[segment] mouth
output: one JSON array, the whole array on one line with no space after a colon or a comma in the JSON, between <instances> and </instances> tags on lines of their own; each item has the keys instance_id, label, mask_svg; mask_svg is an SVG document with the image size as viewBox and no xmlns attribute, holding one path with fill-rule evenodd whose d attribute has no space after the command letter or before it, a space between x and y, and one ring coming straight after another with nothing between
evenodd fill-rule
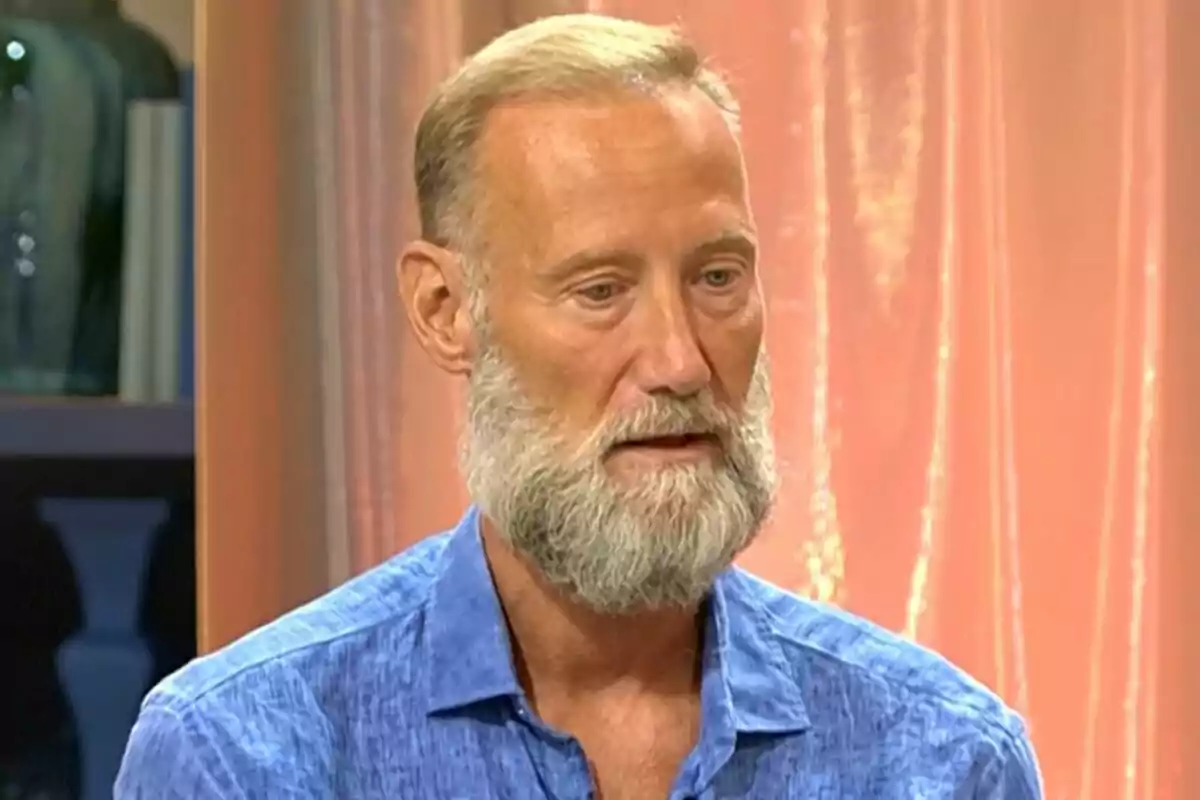
<instances>
[{"instance_id":1,"label":"mouth","mask_svg":"<svg viewBox=\"0 0 1200 800\"><path fill-rule=\"evenodd\" d=\"M623 442L617 447L644 447L668 449L686 447L704 444L717 444L717 439L713 434L705 433L688 433L683 434L656 436L634 439Z\"/></svg>"},{"instance_id":2,"label":"mouth","mask_svg":"<svg viewBox=\"0 0 1200 800\"><path fill-rule=\"evenodd\" d=\"M612 455L620 457L623 453L635 458L640 457L661 461L695 460L711 456L720 449L719 437L711 433L686 433L658 436L644 437L623 441L613 448Z\"/></svg>"}]
</instances>

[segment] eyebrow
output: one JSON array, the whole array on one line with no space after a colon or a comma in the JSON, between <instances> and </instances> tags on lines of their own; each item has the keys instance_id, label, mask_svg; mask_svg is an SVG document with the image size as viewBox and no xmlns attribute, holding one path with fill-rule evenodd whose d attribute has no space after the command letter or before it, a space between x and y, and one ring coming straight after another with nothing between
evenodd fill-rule
<instances>
[{"instance_id":1,"label":"eyebrow","mask_svg":"<svg viewBox=\"0 0 1200 800\"><path fill-rule=\"evenodd\" d=\"M601 266L613 266L625 268L636 268L645 261L641 256L630 250L618 248L584 249L555 264L547 270L545 277L552 280L562 278L577 272ZM734 254L752 262L756 261L757 247L755 239L748 231L730 230L708 240L695 247L685 256L684 263L688 266L693 266L720 254Z\"/></svg>"},{"instance_id":2,"label":"eyebrow","mask_svg":"<svg viewBox=\"0 0 1200 800\"><path fill-rule=\"evenodd\" d=\"M727 231L712 239L699 245L688 254L685 260L686 265L692 266L711 259L713 256L731 254L739 256L752 263L756 261L757 255L757 244L755 239L748 231Z\"/></svg>"}]
</instances>

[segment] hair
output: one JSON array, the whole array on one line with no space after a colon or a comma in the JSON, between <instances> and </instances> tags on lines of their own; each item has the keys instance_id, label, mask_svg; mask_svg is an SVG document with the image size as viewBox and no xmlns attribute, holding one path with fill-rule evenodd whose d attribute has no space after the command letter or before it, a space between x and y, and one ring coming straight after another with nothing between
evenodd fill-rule
<instances>
[{"instance_id":1,"label":"hair","mask_svg":"<svg viewBox=\"0 0 1200 800\"><path fill-rule=\"evenodd\" d=\"M624 89L652 91L674 85L697 88L721 109L736 132L740 112L735 98L723 78L709 66L676 26L657 26L595 14L573 14L547 17L505 33L474 55L436 89L418 124L415 139L414 166L422 239L463 251L475 248L469 227L477 198L470 185L475 175L474 151L491 110L504 102L528 98L576 98L599 92Z\"/></svg>"}]
</instances>

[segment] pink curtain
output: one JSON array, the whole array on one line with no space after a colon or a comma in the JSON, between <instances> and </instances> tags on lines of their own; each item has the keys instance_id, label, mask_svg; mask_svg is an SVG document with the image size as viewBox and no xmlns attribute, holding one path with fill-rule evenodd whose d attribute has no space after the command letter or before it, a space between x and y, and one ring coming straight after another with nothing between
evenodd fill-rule
<instances>
[{"instance_id":1,"label":"pink curtain","mask_svg":"<svg viewBox=\"0 0 1200 800\"><path fill-rule=\"evenodd\" d=\"M1165 385L1176 379L1175 403L1197 396L1176 374L1200 354L1187 321L1166 326L1170 286L1197 288L1187 242L1173 246L1164 219L1183 219L1200 198L1194 184L1171 190L1169 169L1200 136L1200 122L1179 111L1179 83L1200 80L1170 59L1168 24L1187 22L1163 0L805 0L751 4L738 13L724 0L598 0L573 5L662 23L680 20L733 79L744 106L745 143L761 236L785 486L771 527L744 560L745 566L799 592L838 603L938 649L994 688L1028 717L1052 798L1184 798L1200 786L1200 769L1183 761L1196 749L1200 713L1187 664L1197 664L1197 633L1183 612L1198 605L1187 574L1200 560L1186 533L1200 525L1200 508L1185 506L1187 455L1163 459L1186 425L1182 408L1167 409ZM341 533L347 571L360 570L456 519L465 501L454 458L459 388L433 371L403 328L393 297L391 261L414 216L407 182L409 131L427 91L481 35L479 18L503 26L570 2L460 3L346 0L312 30L327 103L317 159L329 264L337 278L326 297L334 402L327 404L326 437L344 469L330 471L330 494L343 499Z\"/></svg>"},{"instance_id":2,"label":"pink curtain","mask_svg":"<svg viewBox=\"0 0 1200 800\"><path fill-rule=\"evenodd\" d=\"M313 163L301 167L313 174L324 283L320 296L325 375L323 436L325 447L332 583L336 583L386 558L414 537L414 531L430 532L447 523L466 500L455 470L456 387L424 358L411 338L397 302L393 263L404 241L416 233L411 168L412 130L428 93L461 59L464 28L457 2L398 3L391 0L350 0L338 4L309 0L305 11L306 41L300 42L312 68L301 84L314 94Z\"/></svg>"}]
</instances>

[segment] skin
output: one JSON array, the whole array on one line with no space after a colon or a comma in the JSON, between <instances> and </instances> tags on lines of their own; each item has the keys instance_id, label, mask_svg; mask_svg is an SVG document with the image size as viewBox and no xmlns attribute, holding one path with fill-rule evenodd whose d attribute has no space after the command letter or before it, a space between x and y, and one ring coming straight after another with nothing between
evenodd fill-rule
<instances>
[{"instance_id":1,"label":"skin","mask_svg":"<svg viewBox=\"0 0 1200 800\"><path fill-rule=\"evenodd\" d=\"M763 304L756 264L756 240L740 147L718 107L696 89L669 87L652 94L619 92L572 101L526 101L502 105L491 112L476 152L484 201L480 218L487 247L489 335L504 353L529 397L557 410L563 430L582 443L604 419L633 409L650 394L688 396L707 388L723 403L740 410L747 395L763 335ZM664 796L699 733L699 632L696 609L656 611L613 619L592 613L559 594L502 543L485 519L484 548L511 630L521 679L541 719L577 737L586 751L605 796ZM460 254L419 241L405 247L398 269L404 304L417 339L442 370L468 375L478 344L468 317ZM658 440L616 447L604 460L613 479L626 481L674 462L716 457L717 442Z\"/></svg>"}]
</instances>

